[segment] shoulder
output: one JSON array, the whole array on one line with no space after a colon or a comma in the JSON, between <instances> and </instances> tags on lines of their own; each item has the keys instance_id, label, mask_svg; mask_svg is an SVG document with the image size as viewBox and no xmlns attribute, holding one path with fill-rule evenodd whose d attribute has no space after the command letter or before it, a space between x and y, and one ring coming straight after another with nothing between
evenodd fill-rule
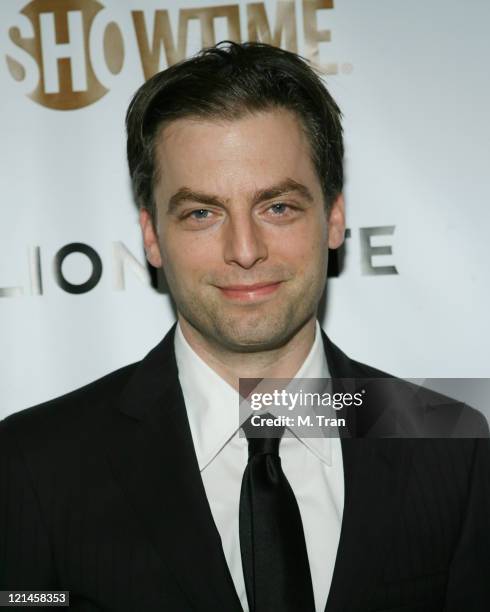
<instances>
[{"instance_id":1,"label":"shoulder","mask_svg":"<svg viewBox=\"0 0 490 612\"><path fill-rule=\"evenodd\" d=\"M332 378L346 378L355 380L357 386L365 391L365 401L355 414L350 416L355 425L356 435L363 437L465 438L488 438L490 434L488 422L484 415L476 408L431 389L427 386L416 384L408 379L397 378L391 374L350 358L323 333L324 347Z\"/></svg>"},{"instance_id":2,"label":"shoulder","mask_svg":"<svg viewBox=\"0 0 490 612\"><path fill-rule=\"evenodd\" d=\"M112 409L113 399L118 397L130 379L139 362L123 367L73 391L38 405L30 407L10 415L0 422L0 440L5 439L10 436L23 440L31 439L52 441L56 438L71 437L75 435L81 435L83 430L89 426L93 427L102 416Z\"/></svg>"},{"instance_id":3,"label":"shoulder","mask_svg":"<svg viewBox=\"0 0 490 612\"><path fill-rule=\"evenodd\" d=\"M3 444L16 445L37 453L55 456L56 452L68 452L79 447L89 448L95 439L100 438L102 430L109 432L120 423L120 418L128 418L121 411L125 399L131 398L139 410L143 412L151 389L159 389L167 382L174 381L177 377L173 348L175 324L160 342L141 360L118 369L80 388L56 398L13 414L0 422L0 451Z\"/></svg>"}]
</instances>

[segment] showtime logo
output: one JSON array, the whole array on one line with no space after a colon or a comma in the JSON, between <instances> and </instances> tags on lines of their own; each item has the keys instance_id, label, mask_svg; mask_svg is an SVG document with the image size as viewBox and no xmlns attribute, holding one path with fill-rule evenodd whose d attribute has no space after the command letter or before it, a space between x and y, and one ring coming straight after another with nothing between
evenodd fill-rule
<instances>
[{"instance_id":1,"label":"showtime logo","mask_svg":"<svg viewBox=\"0 0 490 612\"><path fill-rule=\"evenodd\" d=\"M245 6L246 22L242 22L239 4L173 9L178 20L171 20L168 10L145 11L139 10L130 11L130 21L123 26L108 18L108 11L98 0L33 0L20 11L19 25L13 25L9 31L11 46L6 58L11 76L17 81L32 81L37 84L27 95L42 106L57 110L71 110L83 108L99 100L109 91L108 83L123 70L127 49L137 49L144 79L148 79L162 69L186 58L189 44L195 35L194 24L199 24L198 48L211 46L223 38L237 42L246 40L266 42L298 53L298 39L303 39L302 55L306 57L324 74L350 73L353 65L322 61L318 44L331 41L331 31L317 27L319 12L333 8L333 0L284 0L273 3L275 17L274 22L264 2L252 2ZM301 37L296 16L301 11L303 25Z\"/></svg>"}]
</instances>

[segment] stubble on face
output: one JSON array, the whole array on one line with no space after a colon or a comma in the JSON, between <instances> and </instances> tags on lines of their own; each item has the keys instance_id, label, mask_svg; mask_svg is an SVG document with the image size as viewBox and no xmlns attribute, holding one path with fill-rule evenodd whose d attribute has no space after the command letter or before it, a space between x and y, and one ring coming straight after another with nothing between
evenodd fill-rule
<instances>
[{"instance_id":1,"label":"stubble on face","mask_svg":"<svg viewBox=\"0 0 490 612\"><path fill-rule=\"evenodd\" d=\"M285 110L274 110L226 123L222 122L186 119L176 121L163 130L157 145L157 159L161 177L155 192L158 208L160 247L166 278L182 324L187 324L209 345L223 352L246 353L270 351L286 345L306 324L314 322L326 281L328 257L326 216L321 188L310 158L309 144L297 118ZM216 194L224 204L219 206L206 206L201 203L187 202L183 206L184 211L209 209L213 221L200 225L168 212L168 200L184 185L199 193ZM251 194L269 185L283 182L288 177L308 188L313 198L307 202L296 193L274 198L268 204L251 204ZM219 288L234 285L281 281L277 291L267 299L246 301L229 300ZM282 202L298 205L295 216L284 224L268 217L267 207Z\"/></svg>"},{"instance_id":2,"label":"stubble on face","mask_svg":"<svg viewBox=\"0 0 490 612\"><path fill-rule=\"evenodd\" d=\"M280 348L288 343L295 334L308 322L315 318L318 306L325 284L327 261L322 266L324 274L304 279L304 283L300 284L290 271L284 270L273 278L285 279L274 304L266 305L245 304L233 307L224 303L214 291L205 297L203 292L193 292L191 288L180 298L174 299L180 316L211 344L218 350L242 353L264 352ZM174 296L178 291L177 284L169 279L169 285ZM304 291L304 285L309 286L310 290ZM209 285L208 281L203 281L203 285Z\"/></svg>"}]
</instances>

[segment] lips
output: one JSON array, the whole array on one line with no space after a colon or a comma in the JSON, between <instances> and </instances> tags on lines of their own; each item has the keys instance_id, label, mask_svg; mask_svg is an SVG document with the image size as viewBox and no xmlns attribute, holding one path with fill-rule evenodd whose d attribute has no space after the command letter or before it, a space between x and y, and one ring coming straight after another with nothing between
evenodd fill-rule
<instances>
[{"instance_id":1,"label":"lips","mask_svg":"<svg viewBox=\"0 0 490 612\"><path fill-rule=\"evenodd\" d=\"M246 285L247 284L239 285L232 285L223 287L219 287L224 290L241 291L253 291L264 287L276 285L281 281L277 282L268 282Z\"/></svg>"},{"instance_id":2,"label":"lips","mask_svg":"<svg viewBox=\"0 0 490 612\"><path fill-rule=\"evenodd\" d=\"M244 301L251 301L259 299L272 294L278 289L282 281L276 282L269 282L244 285L232 285L223 287L219 287L220 291L227 297L233 299L238 299Z\"/></svg>"}]
</instances>

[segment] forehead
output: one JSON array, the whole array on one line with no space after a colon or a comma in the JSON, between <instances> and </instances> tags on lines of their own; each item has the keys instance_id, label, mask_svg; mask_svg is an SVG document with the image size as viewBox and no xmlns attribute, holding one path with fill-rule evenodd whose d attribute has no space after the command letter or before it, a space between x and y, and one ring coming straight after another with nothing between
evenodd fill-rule
<instances>
[{"instance_id":1,"label":"forehead","mask_svg":"<svg viewBox=\"0 0 490 612\"><path fill-rule=\"evenodd\" d=\"M252 190L289 177L299 182L308 183L311 188L320 188L311 159L311 149L300 119L292 112L282 109L273 110L246 115L236 120L203 119L195 117L176 120L163 128L156 139L157 191L173 191L183 186L203 190L207 189L217 193L248 189Z\"/></svg>"}]
</instances>

